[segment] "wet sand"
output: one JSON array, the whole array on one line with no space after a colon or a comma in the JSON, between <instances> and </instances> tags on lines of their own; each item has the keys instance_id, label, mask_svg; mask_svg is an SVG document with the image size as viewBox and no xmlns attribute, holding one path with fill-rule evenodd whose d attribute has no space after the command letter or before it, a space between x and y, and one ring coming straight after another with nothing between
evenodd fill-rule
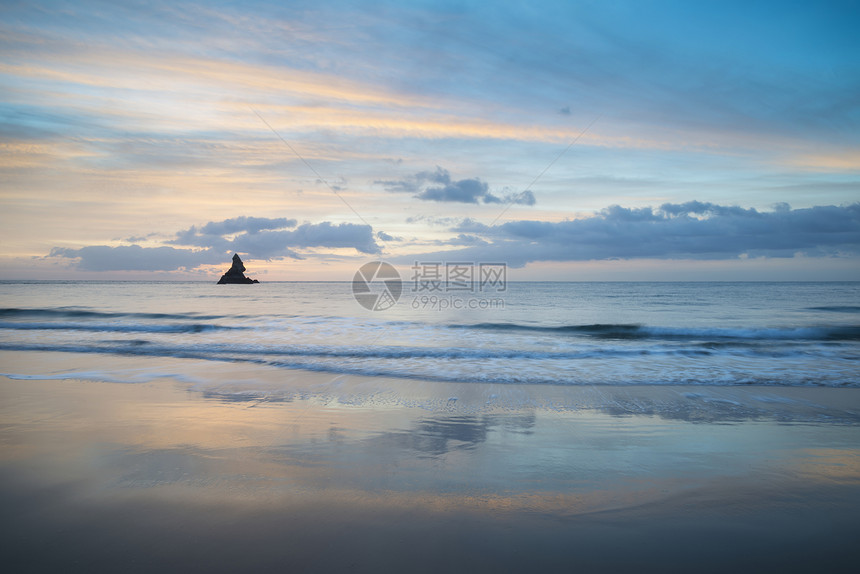
<instances>
[{"instance_id":1,"label":"wet sand","mask_svg":"<svg viewBox=\"0 0 860 574\"><path fill-rule=\"evenodd\" d=\"M44 353L37 369L30 353L0 353L1 369L19 378L0 377L0 497L3 563L15 572L70 571L234 571L585 572L852 571L860 554L855 541L860 505L860 391L853 389L746 387L560 387L442 383L346 377L231 364L219 365ZM27 374L79 371L82 378L26 379ZM178 375L149 380L154 369Z\"/></svg>"}]
</instances>

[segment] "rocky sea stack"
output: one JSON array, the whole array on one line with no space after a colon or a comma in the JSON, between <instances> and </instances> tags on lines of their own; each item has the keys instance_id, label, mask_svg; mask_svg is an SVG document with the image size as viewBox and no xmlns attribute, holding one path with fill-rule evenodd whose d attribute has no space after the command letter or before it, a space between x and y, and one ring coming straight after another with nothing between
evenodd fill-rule
<instances>
[{"instance_id":1,"label":"rocky sea stack","mask_svg":"<svg viewBox=\"0 0 860 574\"><path fill-rule=\"evenodd\" d=\"M220 279L217 284L250 284L259 283L258 280L249 278L244 275L245 267L241 259L238 254L234 254L231 267Z\"/></svg>"}]
</instances>

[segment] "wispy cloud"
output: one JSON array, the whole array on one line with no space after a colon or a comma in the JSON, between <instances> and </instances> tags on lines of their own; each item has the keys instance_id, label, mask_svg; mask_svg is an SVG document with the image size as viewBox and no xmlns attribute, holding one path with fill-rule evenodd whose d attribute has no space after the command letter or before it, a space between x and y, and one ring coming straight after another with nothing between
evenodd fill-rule
<instances>
[{"instance_id":1,"label":"wispy cloud","mask_svg":"<svg viewBox=\"0 0 860 574\"><path fill-rule=\"evenodd\" d=\"M860 134L857 14L851 3L722 2L718 3L552 2L537 10L523 2L446 4L380 1L370 6L353 1L207 3L160 0L117 2L61 0L4 4L0 28L0 176L5 219L0 238L19 261L36 261L53 245L56 259L87 269L164 266L185 270L235 250L250 257L271 258L273 273L313 270L314 259L379 255L382 242L404 252L455 246L526 262L642 257L735 257L739 255L853 252L851 240L839 247L839 234L808 230L803 210L766 211L779 200L820 212L825 204L836 210L825 222L835 227L847 208L832 207L856 201L860 159ZM516 194L570 143L577 144L525 193ZM692 196L711 201L705 213L686 206ZM503 209L505 205L533 206L528 217ZM623 205L580 219L582 212L611 204ZM140 247L118 246L121 237L139 240ZM500 212L498 227L481 225ZM273 137L267 123L294 148ZM746 210L724 211L739 201Z\"/></svg>"}]
</instances>

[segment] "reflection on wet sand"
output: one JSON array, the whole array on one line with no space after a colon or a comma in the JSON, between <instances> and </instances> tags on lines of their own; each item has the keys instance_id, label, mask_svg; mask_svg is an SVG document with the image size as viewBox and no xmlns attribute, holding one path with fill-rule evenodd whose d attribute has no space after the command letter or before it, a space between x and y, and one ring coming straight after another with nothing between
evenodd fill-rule
<instances>
[{"instance_id":1,"label":"reflection on wet sand","mask_svg":"<svg viewBox=\"0 0 860 574\"><path fill-rule=\"evenodd\" d=\"M82 570L150 571L157 568L227 571L258 569L321 571L568 571L575 566L584 570L709 571L778 566L783 572L823 566L834 572L858 556L850 538L860 505L860 453L856 404L827 392L761 390L624 390L592 389L568 395L561 389L547 389L542 405L531 399L513 407L486 399L499 393L478 386L415 388L400 402L331 382L313 383L290 394L221 387L200 389L167 381L134 385L80 381L0 381L0 493L6 561L17 570L42 570L78 564ZM417 401L417 394L431 391L442 398ZM715 404L710 420L700 414Z\"/></svg>"},{"instance_id":2,"label":"reflection on wet sand","mask_svg":"<svg viewBox=\"0 0 860 574\"><path fill-rule=\"evenodd\" d=\"M529 434L536 421L536 415L531 413L521 415L499 414L477 416L463 415L420 419L411 429L385 432L376 439L380 447L389 447L411 450L425 455L436 456L443 455L453 450L466 450L473 449L487 440L488 435L493 429L501 427L511 432Z\"/></svg>"}]
</instances>

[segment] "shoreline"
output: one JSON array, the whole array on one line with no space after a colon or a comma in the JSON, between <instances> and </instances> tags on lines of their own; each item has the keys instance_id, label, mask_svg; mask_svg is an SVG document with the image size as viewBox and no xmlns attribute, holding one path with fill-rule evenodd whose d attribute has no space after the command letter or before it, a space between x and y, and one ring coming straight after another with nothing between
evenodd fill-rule
<instances>
[{"instance_id":1,"label":"shoreline","mask_svg":"<svg viewBox=\"0 0 860 574\"><path fill-rule=\"evenodd\" d=\"M575 387L437 383L327 375L241 364L42 354L39 368L32 363L33 354L3 352L3 370L30 377L51 373L54 379L0 377L0 498L6 561L17 571L41 570L75 563L82 570L172 571L203 566L218 573L242 569L448 571L700 571L810 570L849 571L860 554L852 538L860 505L860 389L745 387ZM120 382L88 380L103 376Z\"/></svg>"},{"instance_id":2,"label":"shoreline","mask_svg":"<svg viewBox=\"0 0 860 574\"><path fill-rule=\"evenodd\" d=\"M0 350L0 377L15 380L46 380L114 383L121 385L136 385L167 381L186 386L189 392L229 402L278 403L312 398L317 401L374 407L401 407L468 414L513 411L525 408L562 412L593 411L616 416L655 416L670 420L710 423L768 422L860 425L860 388L812 386L672 384L658 385L637 384L571 385L440 381L320 372L242 362L217 362L197 359Z\"/></svg>"}]
</instances>

